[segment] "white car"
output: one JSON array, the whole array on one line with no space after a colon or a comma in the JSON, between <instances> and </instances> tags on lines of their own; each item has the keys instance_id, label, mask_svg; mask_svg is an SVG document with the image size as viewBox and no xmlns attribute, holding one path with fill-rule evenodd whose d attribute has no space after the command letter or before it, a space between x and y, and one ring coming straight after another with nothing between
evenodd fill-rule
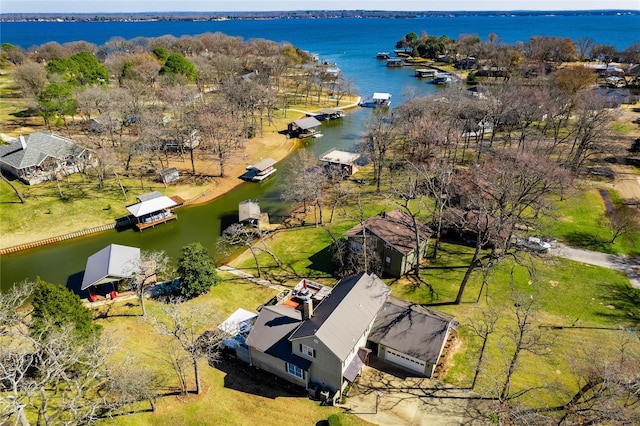
<instances>
[{"instance_id":1,"label":"white car","mask_svg":"<svg viewBox=\"0 0 640 426\"><path fill-rule=\"evenodd\" d=\"M544 241L538 237L529 237L526 239L516 239L516 245L532 251L547 253L550 251L551 247L550 243Z\"/></svg>"}]
</instances>

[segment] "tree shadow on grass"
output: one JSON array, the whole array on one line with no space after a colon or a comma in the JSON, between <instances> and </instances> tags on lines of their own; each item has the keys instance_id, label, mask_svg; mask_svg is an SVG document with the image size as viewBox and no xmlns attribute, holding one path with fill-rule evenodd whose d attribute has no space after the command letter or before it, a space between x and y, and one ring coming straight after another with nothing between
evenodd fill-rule
<instances>
[{"instance_id":1,"label":"tree shadow on grass","mask_svg":"<svg viewBox=\"0 0 640 426\"><path fill-rule=\"evenodd\" d=\"M616 254L612 249L612 246L608 240L604 240L598 236L589 233L581 232L574 232L563 236L563 238L567 244L567 245L580 248L587 249L609 254Z\"/></svg>"},{"instance_id":2,"label":"tree shadow on grass","mask_svg":"<svg viewBox=\"0 0 640 426\"><path fill-rule=\"evenodd\" d=\"M322 272L331 276L334 276L334 273L338 268L333 259L333 251L331 245L327 245L326 247L310 256L309 259L311 263L308 268L320 272Z\"/></svg>"},{"instance_id":3,"label":"tree shadow on grass","mask_svg":"<svg viewBox=\"0 0 640 426\"><path fill-rule=\"evenodd\" d=\"M633 328L637 330L640 326L640 290L632 287L617 287L610 286L602 303L610 308L608 311L597 314L608 322L627 328Z\"/></svg>"}]
</instances>

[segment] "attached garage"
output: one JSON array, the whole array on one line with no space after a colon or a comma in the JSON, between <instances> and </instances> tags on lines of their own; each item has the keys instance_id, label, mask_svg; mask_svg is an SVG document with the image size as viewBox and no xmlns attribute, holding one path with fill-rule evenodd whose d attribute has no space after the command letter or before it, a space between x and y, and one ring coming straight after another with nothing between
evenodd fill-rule
<instances>
[{"instance_id":1,"label":"attached garage","mask_svg":"<svg viewBox=\"0 0 640 426\"><path fill-rule=\"evenodd\" d=\"M443 351L451 330L455 330L457 323L452 316L432 310L423 306L407 302L390 296L377 315L368 339L368 347L373 348L375 355L390 363L394 364L422 376L431 377L441 359Z\"/></svg>"},{"instance_id":2,"label":"attached garage","mask_svg":"<svg viewBox=\"0 0 640 426\"><path fill-rule=\"evenodd\" d=\"M397 364L410 370L415 371L421 374L425 374L426 362L394 350L389 348L385 348L384 359L393 363Z\"/></svg>"}]
</instances>

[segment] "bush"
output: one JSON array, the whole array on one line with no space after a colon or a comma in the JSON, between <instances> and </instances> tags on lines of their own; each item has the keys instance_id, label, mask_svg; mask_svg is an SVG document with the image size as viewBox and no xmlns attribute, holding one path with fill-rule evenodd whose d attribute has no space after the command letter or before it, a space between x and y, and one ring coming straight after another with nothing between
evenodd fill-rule
<instances>
[{"instance_id":1,"label":"bush","mask_svg":"<svg viewBox=\"0 0 640 426\"><path fill-rule=\"evenodd\" d=\"M344 413L336 413L329 416L327 421L329 426L357 426L357 422L350 416Z\"/></svg>"}]
</instances>

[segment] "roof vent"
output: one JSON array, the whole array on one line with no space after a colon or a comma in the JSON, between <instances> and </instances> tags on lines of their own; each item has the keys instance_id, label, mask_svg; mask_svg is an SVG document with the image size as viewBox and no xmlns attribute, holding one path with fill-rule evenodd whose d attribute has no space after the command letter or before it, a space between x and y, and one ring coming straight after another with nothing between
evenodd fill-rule
<instances>
[{"instance_id":1,"label":"roof vent","mask_svg":"<svg viewBox=\"0 0 640 426\"><path fill-rule=\"evenodd\" d=\"M23 135L19 135L19 139L22 149L25 150L27 148L26 143L26 141Z\"/></svg>"}]
</instances>

